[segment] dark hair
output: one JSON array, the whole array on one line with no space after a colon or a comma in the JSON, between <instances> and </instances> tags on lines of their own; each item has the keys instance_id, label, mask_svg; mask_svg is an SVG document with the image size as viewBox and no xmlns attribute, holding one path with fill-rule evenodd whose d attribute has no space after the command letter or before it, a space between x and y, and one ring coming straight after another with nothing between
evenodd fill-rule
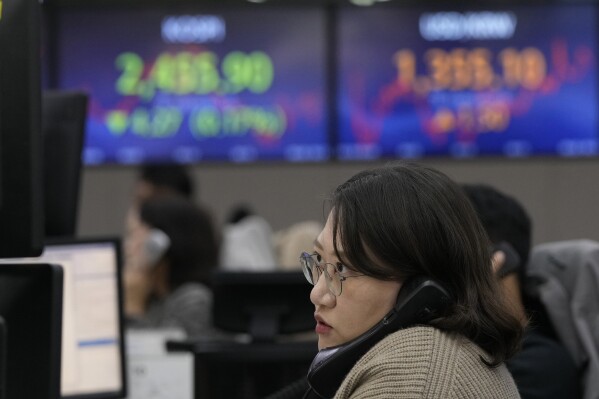
<instances>
[{"instance_id":1,"label":"dark hair","mask_svg":"<svg viewBox=\"0 0 599 399\"><path fill-rule=\"evenodd\" d=\"M489 240L475 212L460 186L439 171L412 163L401 162L358 173L336 189L332 197L333 243L339 259L360 272L379 279L404 281L414 276L425 275L441 283L450 291L455 303L448 313L430 323L437 328L462 334L483 348L491 357L487 364L494 366L509 358L518 350L523 330L519 321L506 310L496 281L492 273Z\"/></svg>"},{"instance_id":2,"label":"dark hair","mask_svg":"<svg viewBox=\"0 0 599 399\"><path fill-rule=\"evenodd\" d=\"M233 206L228 215L227 220L227 224L235 224L241 221L247 217L253 215L254 211L250 205L244 203L240 203Z\"/></svg>"},{"instance_id":3,"label":"dark hair","mask_svg":"<svg viewBox=\"0 0 599 399\"><path fill-rule=\"evenodd\" d=\"M517 252L521 260L518 276L520 285L520 294L524 307L532 325L540 332L556 339L556 334L545 308L539 298L529 294L527 290L527 265L531 247L532 227L532 222L525 208L514 198L488 185L482 184L463 184L462 187L473 205L490 239L494 244L503 241L508 242Z\"/></svg>"},{"instance_id":4,"label":"dark hair","mask_svg":"<svg viewBox=\"0 0 599 399\"><path fill-rule=\"evenodd\" d=\"M199 282L210 286L210 275L218 263L219 246L217 236L211 216L208 212L184 198L176 196L163 196L149 199L142 204L140 210L140 218L143 223L163 231L169 238L171 243L164 256L169 262L169 284L171 291L187 282Z\"/></svg>"},{"instance_id":5,"label":"dark hair","mask_svg":"<svg viewBox=\"0 0 599 399\"><path fill-rule=\"evenodd\" d=\"M141 167L140 179L145 181L155 186L167 188L187 198L191 198L194 193L194 188L192 180L187 170L183 165L177 164L148 164Z\"/></svg>"},{"instance_id":6,"label":"dark hair","mask_svg":"<svg viewBox=\"0 0 599 399\"><path fill-rule=\"evenodd\" d=\"M510 243L519 255L523 266L525 266L528 260L531 244L531 236L532 224L529 216L521 204L514 198L505 194L490 186L483 184L463 184L462 186L473 205L491 241L497 243L504 241Z\"/></svg>"}]
</instances>

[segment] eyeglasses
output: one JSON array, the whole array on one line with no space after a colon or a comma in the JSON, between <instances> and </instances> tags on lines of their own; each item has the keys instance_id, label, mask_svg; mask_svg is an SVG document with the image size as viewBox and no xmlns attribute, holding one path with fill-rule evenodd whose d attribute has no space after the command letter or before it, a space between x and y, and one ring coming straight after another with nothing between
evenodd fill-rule
<instances>
[{"instance_id":1,"label":"eyeglasses","mask_svg":"<svg viewBox=\"0 0 599 399\"><path fill-rule=\"evenodd\" d=\"M342 292L342 282L351 277L357 277L364 276L364 274L343 275L342 273L346 273L347 266L340 263L336 265L322 262L321 256L316 253L311 254L304 252L300 255L300 260L304 275L309 283L313 285L316 285L321 275L324 272L326 283L329 290L334 296L339 296Z\"/></svg>"}]
</instances>

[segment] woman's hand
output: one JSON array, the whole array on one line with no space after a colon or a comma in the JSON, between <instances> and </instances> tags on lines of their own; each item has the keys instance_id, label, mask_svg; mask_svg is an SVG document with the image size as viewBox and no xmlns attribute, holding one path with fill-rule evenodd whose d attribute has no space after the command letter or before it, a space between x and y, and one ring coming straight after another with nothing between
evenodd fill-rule
<instances>
[{"instance_id":1,"label":"woman's hand","mask_svg":"<svg viewBox=\"0 0 599 399\"><path fill-rule=\"evenodd\" d=\"M124 279L125 301L124 311L127 316L132 317L140 317L145 313L148 300L153 291L152 266L148 260L144 250L144 243L147 238L149 227L142 223L139 219L136 208L131 208L127 215L126 233L124 243Z\"/></svg>"},{"instance_id":2,"label":"woman's hand","mask_svg":"<svg viewBox=\"0 0 599 399\"><path fill-rule=\"evenodd\" d=\"M499 285L503 295L514 316L518 318L524 325L527 323L526 313L524 309L520 292L520 284L517 273L511 273L501 277L500 273L506 260L506 255L502 250L498 250L493 253L492 260L492 267L493 273L497 276Z\"/></svg>"},{"instance_id":3,"label":"woman's hand","mask_svg":"<svg viewBox=\"0 0 599 399\"><path fill-rule=\"evenodd\" d=\"M498 250L493 253L492 260L492 269L494 274L497 274L502 268L505 262L506 258L506 256L504 252L500 250Z\"/></svg>"},{"instance_id":4,"label":"woman's hand","mask_svg":"<svg viewBox=\"0 0 599 399\"><path fill-rule=\"evenodd\" d=\"M124 305L125 314L130 317L138 317L143 316L146 311L148 300L152 289L150 273L142 268L126 268L124 275L125 299L125 307Z\"/></svg>"}]
</instances>

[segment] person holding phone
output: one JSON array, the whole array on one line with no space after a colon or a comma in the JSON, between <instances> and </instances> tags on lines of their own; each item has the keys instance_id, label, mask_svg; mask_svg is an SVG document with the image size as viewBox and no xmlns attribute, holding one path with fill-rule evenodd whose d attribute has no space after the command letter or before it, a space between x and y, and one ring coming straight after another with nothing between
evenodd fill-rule
<instances>
[{"instance_id":1,"label":"person holding phone","mask_svg":"<svg viewBox=\"0 0 599 399\"><path fill-rule=\"evenodd\" d=\"M546 310L539 299L529 288L535 284L527 276L528 262L532 239L532 224L531 219L523 205L515 198L491 186L484 184L466 184L461 186L473 205L493 245L494 251L494 271L504 294L510 303L512 313L526 324L521 350L506 363L515 381L522 399L577 399L582 397L580 376L573 359L557 336Z\"/></svg>"},{"instance_id":2,"label":"person holding phone","mask_svg":"<svg viewBox=\"0 0 599 399\"><path fill-rule=\"evenodd\" d=\"M187 199L180 196L168 195L150 198L139 205L138 212L129 214L128 229L124 242L125 262L125 312L131 327L164 327L173 326L182 328L190 336L206 335L213 332L211 320L212 302L212 292L210 288L210 275L217 266L219 249L217 236L210 214Z\"/></svg>"},{"instance_id":3,"label":"person holding phone","mask_svg":"<svg viewBox=\"0 0 599 399\"><path fill-rule=\"evenodd\" d=\"M418 164L401 162L358 173L335 189L331 201L331 208L325 227L315 241L313 252L302 254L301 259L306 277L314 286L309 299L314 303L319 352L308 375L309 389L304 398L487 398L507 399L521 397L504 362L518 351L523 330L522 323L508 311L491 268L491 244L472 206L459 185L440 172ZM346 367L348 372L340 373L334 371Z\"/></svg>"}]
</instances>

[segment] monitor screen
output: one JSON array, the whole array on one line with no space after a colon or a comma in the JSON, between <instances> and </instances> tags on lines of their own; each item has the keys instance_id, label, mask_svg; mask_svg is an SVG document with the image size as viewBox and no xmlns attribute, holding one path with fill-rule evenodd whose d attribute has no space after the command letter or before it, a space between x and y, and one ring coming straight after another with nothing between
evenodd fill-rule
<instances>
[{"instance_id":1,"label":"monitor screen","mask_svg":"<svg viewBox=\"0 0 599 399\"><path fill-rule=\"evenodd\" d=\"M38 0L12 0L0 2L0 257L38 256L42 249L43 239L43 222L41 166L40 100L40 6Z\"/></svg>"},{"instance_id":2,"label":"monitor screen","mask_svg":"<svg viewBox=\"0 0 599 399\"><path fill-rule=\"evenodd\" d=\"M70 399L89 398L101 399L124 398L126 394L126 382L125 378L122 301L120 240L111 238L101 239L55 239L46 244L41 257L10 260L21 263L43 262L61 265L64 275L62 335L61 397Z\"/></svg>"},{"instance_id":3,"label":"monitor screen","mask_svg":"<svg viewBox=\"0 0 599 399\"><path fill-rule=\"evenodd\" d=\"M125 398L124 345L122 330L122 297L120 279L120 263L119 244L116 239L100 240L55 241L46 246L40 259L44 262L49 262L62 265L64 272L64 294L61 389L62 397L73 398L83 398L87 396L97 398Z\"/></svg>"},{"instance_id":4,"label":"monitor screen","mask_svg":"<svg viewBox=\"0 0 599 399\"><path fill-rule=\"evenodd\" d=\"M598 144L597 19L598 7L591 4L545 4L537 6L512 5L487 9L461 7L457 9L431 9L389 6L363 8L345 7L339 11L338 110L339 141L337 151L339 159L371 159L381 157L414 158L424 156L470 157L482 155L520 157L537 155L588 156L597 154Z\"/></svg>"},{"instance_id":5,"label":"monitor screen","mask_svg":"<svg viewBox=\"0 0 599 399\"><path fill-rule=\"evenodd\" d=\"M6 368L0 371L5 373L5 387L3 399L22 399L26 398L47 399L57 399L60 394L61 332L63 285L63 273L60 267L47 264L21 264L5 263L0 265L0 316L4 321L6 352L4 358Z\"/></svg>"},{"instance_id":6,"label":"monitor screen","mask_svg":"<svg viewBox=\"0 0 599 399\"><path fill-rule=\"evenodd\" d=\"M273 7L249 4L223 7L204 5L181 7L63 7L58 14L56 39L59 88L83 90L91 94L84 157L86 165L213 161L244 162L263 160L298 161L320 161L328 158L329 152L327 129L325 67L325 14L323 9L315 7Z\"/></svg>"}]
</instances>

